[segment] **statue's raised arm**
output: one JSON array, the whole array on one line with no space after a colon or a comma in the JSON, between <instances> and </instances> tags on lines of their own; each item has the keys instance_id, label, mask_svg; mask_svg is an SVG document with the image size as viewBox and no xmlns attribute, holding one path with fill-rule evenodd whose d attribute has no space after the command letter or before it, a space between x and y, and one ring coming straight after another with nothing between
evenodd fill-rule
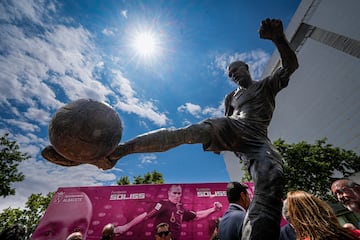
<instances>
[{"instance_id":1,"label":"statue's raised arm","mask_svg":"<svg viewBox=\"0 0 360 240\"><path fill-rule=\"evenodd\" d=\"M284 33L282 21L278 19L271 19L267 18L261 22L261 25L259 30L260 38L265 39L271 40L275 45L279 51L282 62L283 67L291 74L298 68L298 61L295 52L291 48L287 39Z\"/></svg>"}]
</instances>

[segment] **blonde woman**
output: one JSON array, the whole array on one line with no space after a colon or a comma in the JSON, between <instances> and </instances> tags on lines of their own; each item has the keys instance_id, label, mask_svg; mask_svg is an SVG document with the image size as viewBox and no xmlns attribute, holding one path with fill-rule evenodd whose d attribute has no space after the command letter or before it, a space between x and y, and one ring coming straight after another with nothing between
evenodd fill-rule
<instances>
[{"instance_id":1,"label":"blonde woman","mask_svg":"<svg viewBox=\"0 0 360 240\"><path fill-rule=\"evenodd\" d=\"M304 191L292 191L287 194L288 213L290 220L296 232L298 240L337 240L360 239L352 231L344 228L340 225L331 207L327 203L311 194Z\"/></svg>"}]
</instances>

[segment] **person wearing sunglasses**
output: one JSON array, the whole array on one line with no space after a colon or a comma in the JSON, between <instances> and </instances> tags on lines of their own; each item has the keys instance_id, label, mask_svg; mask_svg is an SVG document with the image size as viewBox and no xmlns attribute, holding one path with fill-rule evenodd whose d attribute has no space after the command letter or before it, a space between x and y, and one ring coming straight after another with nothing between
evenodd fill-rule
<instances>
[{"instance_id":1,"label":"person wearing sunglasses","mask_svg":"<svg viewBox=\"0 0 360 240\"><path fill-rule=\"evenodd\" d=\"M155 237L156 240L172 240L171 235L169 224L165 223L161 223L157 225L155 229L156 230Z\"/></svg>"}]
</instances>

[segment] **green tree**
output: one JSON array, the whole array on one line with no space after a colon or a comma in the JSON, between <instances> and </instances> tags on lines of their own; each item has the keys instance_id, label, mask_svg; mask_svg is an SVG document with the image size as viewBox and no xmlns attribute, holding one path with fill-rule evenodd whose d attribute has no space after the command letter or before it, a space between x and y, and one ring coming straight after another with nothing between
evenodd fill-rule
<instances>
[{"instance_id":1,"label":"green tree","mask_svg":"<svg viewBox=\"0 0 360 240\"><path fill-rule=\"evenodd\" d=\"M128 176L123 176L125 177L121 177L117 182L118 185L130 185L131 184Z\"/></svg>"},{"instance_id":2,"label":"green tree","mask_svg":"<svg viewBox=\"0 0 360 240\"><path fill-rule=\"evenodd\" d=\"M139 184L160 184L164 183L164 179L162 174L159 172L155 170L154 171L145 173L144 176L142 176L140 175L132 177L134 178L132 183L130 183L130 181L128 177L127 176L123 177L120 178L117 183L119 185Z\"/></svg>"},{"instance_id":3,"label":"green tree","mask_svg":"<svg viewBox=\"0 0 360 240\"><path fill-rule=\"evenodd\" d=\"M9 137L9 133L5 133L0 139L0 180L1 184L0 187L0 196L5 197L11 195L15 195L15 189L11 187L11 183L23 181L25 177L22 173L18 171L18 166L20 162L29 158L28 153L22 153L19 149L19 145L14 141L10 141L8 137Z\"/></svg>"},{"instance_id":4,"label":"green tree","mask_svg":"<svg viewBox=\"0 0 360 240\"><path fill-rule=\"evenodd\" d=\"M28 199L25 205L25 209L15 208L8 208L3 210L0 215L0 232L7 227L11 226L15 224L21 224L25 226L27 230L26 235L26 239L29 239L30 234L33 233L41 218L48 206L55 192L50 192L46 195L44 197L41 193L37 194L31 194Z\"/></svg>"}]
</instances>

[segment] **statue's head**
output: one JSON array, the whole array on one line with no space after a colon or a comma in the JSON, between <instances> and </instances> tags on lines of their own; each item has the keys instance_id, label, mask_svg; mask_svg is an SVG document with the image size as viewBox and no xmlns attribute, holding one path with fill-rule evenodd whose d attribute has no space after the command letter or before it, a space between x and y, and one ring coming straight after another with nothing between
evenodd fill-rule
<instances>
[{"instance_id":1,"label":"statue's head","mask_svg":"<svg viewBox=\"0 0 360 240\"><path fill-rule=\"evenodd\" d=\"M252 79L249 71L249 67L245 62L241 61L235 61L230 64L228 68L228 75L235 83L241 87L245 88L249 87L252 83Z\"/></svg>"}]
</instances>

